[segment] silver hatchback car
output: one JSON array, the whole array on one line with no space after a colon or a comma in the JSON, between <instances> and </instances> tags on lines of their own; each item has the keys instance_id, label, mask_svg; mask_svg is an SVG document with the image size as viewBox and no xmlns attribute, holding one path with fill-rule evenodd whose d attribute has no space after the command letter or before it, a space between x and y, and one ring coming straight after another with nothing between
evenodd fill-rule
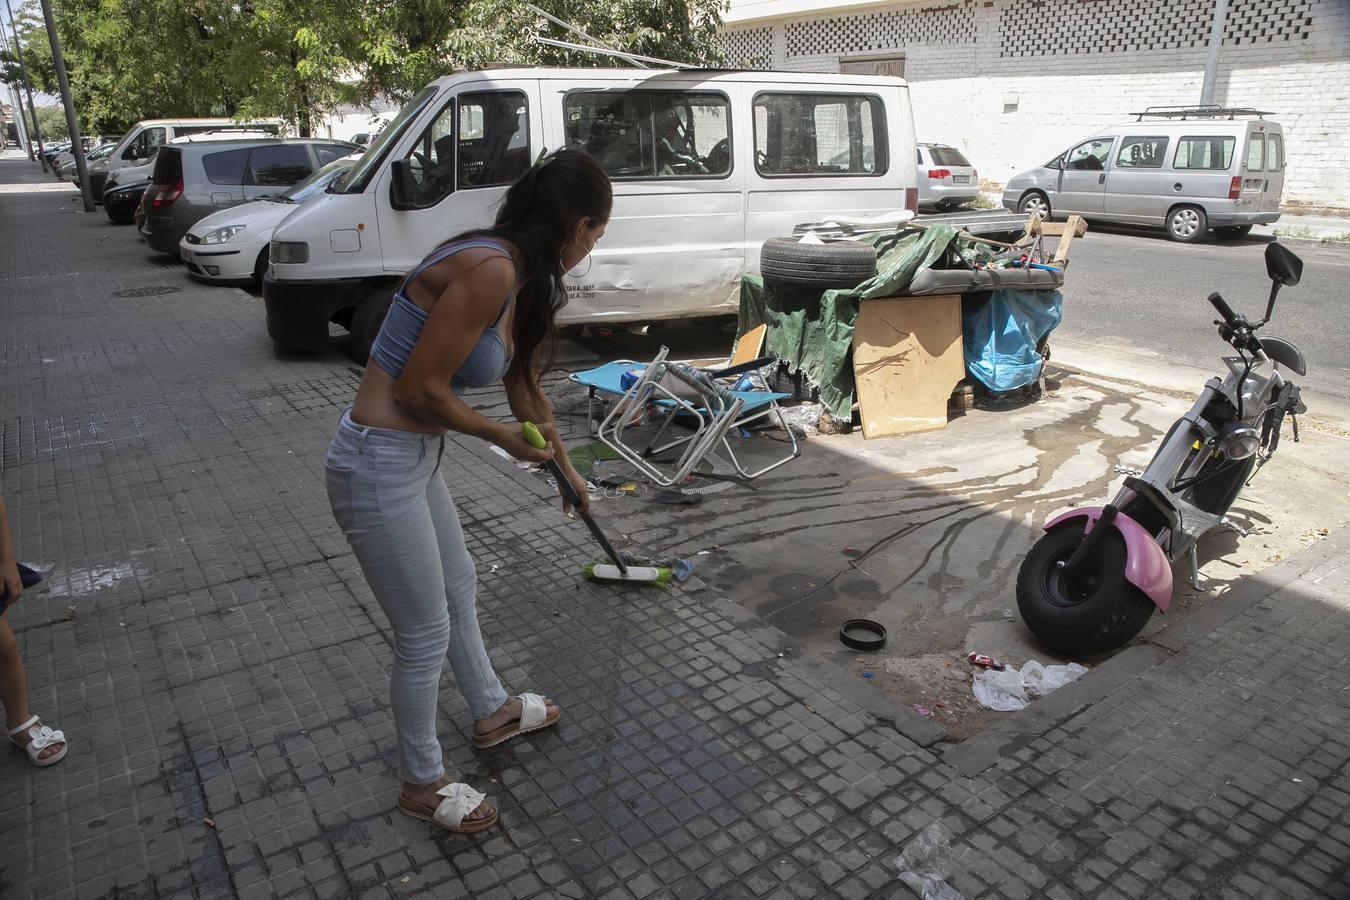
<instances>
[{"instance_id":1,"label":"silver hatchback car","mask_svg":"<svg viewBox=\"0 0 1350 900\"><path fill-rule=\"evenodd\" d=\"M1084 140L1043 165L1011 178L1001 199L1006 208L1048 217L1076 214L1092 220L1163 227L1171 239L1184 242L1200 241L1211 228L1220 238L1235 239L1246 235L1254 225L1277 222L1286 166L1282 128L1258 110L1214 107L1150 107L1132 123L1114 126Z\"/></svg>"},{"instance_id":2,"label":"silver hatchback car","mask_svg":"<svg viewBox=\"0 0 1350 900\"><path fill-rule=\"evenodd\" d=\"M932 143L919 143L917 147L917 170L918 204L921 209L936 209L945 211L974 201L979 195L978 172L959 149L947 145Z\"/></svg>"}]
</instances>

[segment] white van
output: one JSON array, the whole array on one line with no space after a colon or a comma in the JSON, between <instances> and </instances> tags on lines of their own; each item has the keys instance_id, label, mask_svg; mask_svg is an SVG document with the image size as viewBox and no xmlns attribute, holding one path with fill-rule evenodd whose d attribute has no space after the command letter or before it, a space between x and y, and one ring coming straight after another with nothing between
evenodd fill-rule
<instances>
[{"instance_id":1,"label":"white van","mask_svg":"<svg viewBox=\"0 0 1350 900\"><path fill-rule=\"evenodd\" d=\"M159 147L177 138L200 132L239 127L266 130L275 135L281 128L281 121L277 119L264 119L241 123L229 118L190 118L186 119L154 119L140 121L130 128L117 142L116 146L105 158L88 164L91 192L96 202L101 202L109 173L125 167L145 165L157 152Z\"/></svg>"},{"instance_id":2,"label":"white van","mask_svg":"<svg viewBox=\"0 0 1350 900\"><path fill-rule=\"evenodd\" d=\"M1286 164L1282 127L1257 109L1205 107L1150 107L1132 123L1113 126L1074 145L1047 163L1009 179L1003 197L1004 207L1046 217L1078 214L1093 220L1164 227L1173 241L1199 241L1211 228L1220 238L1233 239L1247 235L1254 225L1277 222Z\"/></svg>"},{"instance_id":3,"label":"white van","mask_svg":"<svg viewBox=\"0 0 1350 900\"><path fill-rule=\"evenodd\" d=\"M269 335L280 345L317 351L327 346L330 320L352 331L352 352L361 362L381 322L394 287L431 249L466 229L490 225L507 186L523 173L544 148L579 147L593 154L612 176L615 200L611 222L584 275L568 278L569 301L560 323L648 321L736 312L741 274L757 271L762 241L829 213L865 216L917 205L914 134L908 90L901 78L694 70L519 68L459 73L433 82L416 95L382 131L348 174L289 215L274 231L264 292Z\"/></svg>"}]
</instances>

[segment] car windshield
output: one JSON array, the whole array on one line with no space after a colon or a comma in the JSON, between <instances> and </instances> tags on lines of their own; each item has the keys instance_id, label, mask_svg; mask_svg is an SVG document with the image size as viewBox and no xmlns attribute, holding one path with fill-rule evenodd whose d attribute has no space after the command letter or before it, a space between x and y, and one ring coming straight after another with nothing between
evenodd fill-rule
<instances>
[{"instance_id":1,"label":"car windshield","mask_svg":"<svg viewBox=\"0 0 1350 900\"><path fill-rule=\"evenodd\" d=\"M355 166L345 175L335 180L329 189L334 192L347 193L361 193L379 168L392 145L399 139L413 119L428 105L438 92L437 86L432 84L427 86L405 105L372 141Z\"/></svg>"},{"instance_id":2,"label":"car windshield","mask_svg":"<svg viewBox=\"0 0 1350 900\"><path fill-rule=\"evenodd\" d=\"M280 194L275 199L293 203L301 203L310 196L322 191L337 177L348 170L354 165L354 161L346 158L342 158L332 161Z\"/></svg>"}]
</instances>

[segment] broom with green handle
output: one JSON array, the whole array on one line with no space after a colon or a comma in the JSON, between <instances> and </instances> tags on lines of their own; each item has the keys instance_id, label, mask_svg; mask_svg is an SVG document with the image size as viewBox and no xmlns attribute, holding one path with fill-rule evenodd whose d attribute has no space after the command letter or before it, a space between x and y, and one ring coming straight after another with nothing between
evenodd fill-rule
<instances>
[{"instance_id":1,"label":"broom with green handle","mask_svg":"<svg viewBox=\"0 0 1350 900\"><path fill-rule=\"evenodd\" d=\"M668 567L627 566L591 515L581 508L581 498L555 458L550 458L545 465L557 482L564 499L575 509L613 564L592 561L583 570L584 576L597 580L665 584L669 582L672 573ZM544 449L547 445L545 438L532 422L523 422L522 432L527 442L537 449Z\"/></svg>"}]
</instances>

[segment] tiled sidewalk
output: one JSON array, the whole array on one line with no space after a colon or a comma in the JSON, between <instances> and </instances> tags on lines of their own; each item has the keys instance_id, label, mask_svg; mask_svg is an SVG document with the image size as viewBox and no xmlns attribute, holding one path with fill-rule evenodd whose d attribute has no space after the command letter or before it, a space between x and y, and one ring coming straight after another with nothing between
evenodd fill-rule
<instances>
[{"instance_id":1,"label":"tiled sidewalk","mask_svg":"<svg viewBox=\"0 0 1350 900\"><path fill-rule=\"evenodd\" d=\"M566 710L562 726L483 753L468 749L468 715L446 670L441 734L450 768L486 791L502 809L502 825L474 838L441 834L394 811L397 780L386 684L390 653L387 627L329 514L322 484L322 449L359 376L340 356L288 357L267 342L260 302L240 292L192 285L177 266L153 261L131 232L44 194L0 195L0 487L14 515L21 556L56 567L11 615L27 659L33 706L71 735L71 757L51 770L32 770L16 752L0 758L0 891L5 897L462 896L482 897L907 897L892 860L922 828L939 819L958 838L952 883L971 897L1350 896L1350 760L1345 547L1337 535L1249 586L1246 611L1173 647L1141 646L996 731L956 748L924 739L923 724L842 682L843 674L786 652L770 632L696 582L669 591L590 585L575 573L595 553L585 529L559 516L541 484L468 440L450 442L443 467L479 566L483 629L496 666L511 689L549 692ZM1 161L0 182L19 182L30 163Z\"/></svg>"}]
</instances>

